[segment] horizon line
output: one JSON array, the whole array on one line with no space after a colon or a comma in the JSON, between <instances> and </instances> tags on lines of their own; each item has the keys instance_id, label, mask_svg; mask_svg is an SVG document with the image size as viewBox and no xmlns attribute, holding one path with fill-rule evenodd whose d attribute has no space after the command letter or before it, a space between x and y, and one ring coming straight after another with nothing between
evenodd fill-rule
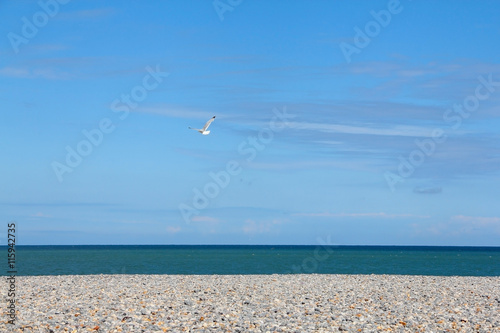
<instances>
[{"instance_id":1,"label":"horizon line","mask_svg":"<svg viewBox=\"0 0 500 333\"><path fill-rule=\"evenodd\" d=\"M500 248L500 245L414 245L377 244L379 245L371 244L298 244L17 244L16 247L31 246L281 246L279 247L288 246L305 246L338 247L454 247L487 248ZM0 247L8 247L8 244L1 244Z\"/></svg>"}]
</instances>

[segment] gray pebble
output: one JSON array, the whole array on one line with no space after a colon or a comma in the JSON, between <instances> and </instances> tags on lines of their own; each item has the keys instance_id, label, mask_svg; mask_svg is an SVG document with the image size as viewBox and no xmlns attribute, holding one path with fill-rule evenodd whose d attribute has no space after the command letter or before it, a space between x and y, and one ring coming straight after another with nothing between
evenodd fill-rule
<instances>
[{"instance_id":1,"label":"gray pebble","mask_svg":"<svg viewBox=\"0 0 500 333\"><path fill-rule=\"evenodd\" d=\"M183 331L216 332L352 332L403 331L420 332L459 331L492 332L500 326L500 277L455 277L376 275L214 275L210 276L154 275L110 275L17 277L17 317L15 326L7 324L5 309L0 320L0 332L121 332L178 332ZM6 299L6 288L1 288L0 295Z\"/></svg>"}]
</instances>

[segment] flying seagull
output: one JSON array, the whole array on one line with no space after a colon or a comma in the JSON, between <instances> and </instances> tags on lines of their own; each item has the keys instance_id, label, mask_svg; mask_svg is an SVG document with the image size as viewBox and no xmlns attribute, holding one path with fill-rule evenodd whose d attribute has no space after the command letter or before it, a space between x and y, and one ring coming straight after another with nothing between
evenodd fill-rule
<instances>
[{"instance_id":1,"label":"flying seagull","mask_svg":"<svg viewBox=\"0 0 500 333\"><path fill-rule=\"evenodd\" d=\"M215 116L214 116L208 121L207 122L202 129L198 129L190 127L187 128L195 130L199 132L203 135L207 135L211 132L207 130L211 123L215 120Z\"/></svg>"}]
</instances>

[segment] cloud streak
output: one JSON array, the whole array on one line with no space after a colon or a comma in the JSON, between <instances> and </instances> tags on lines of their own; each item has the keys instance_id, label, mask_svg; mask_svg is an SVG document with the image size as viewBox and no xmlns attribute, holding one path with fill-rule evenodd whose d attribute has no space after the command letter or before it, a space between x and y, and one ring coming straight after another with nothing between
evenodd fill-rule
<instances>
[{"instance_id":1,"label":"cloud streak","mask_svg":"<svg viewBox=\"0 0 500 333\"><path fill-rule=\"evenodd\" d=\"M350 125L303 122L291 122L290 126L297 130L306 130L336 133L352 134L357 135L371 135L394 136L417 137L431 137L433 128L417 126L403 125L397 125L383 128L380 124L368 124Z\"/></svg>"},{"instance_id":2,"label":"cloud streak","mask_svg":"<svg viewBox=\"0 0 500 333\"><path fill-rule=\"evenodd\" d=\"M181 227L179 226L175 227L173 226L168 226L166 229L167 233L170 234L175 234L181 231Z\"/></svg>"},{"instance_id":3,"label":"cloud streak","mask_svg":"<svg viewBox=\"0 0 500 333\"><path fill-rule=\"evenodd\" d=\"M198 222L215 223L219 223L220 221L219 219L208 216L195 216L191 218L192 223L193 222Z\"/></svg>"},{"instance_id":4,"label":"cloud streak","mask_svg":"<svg viewBox=\"0 0 500 333\"><path fill-rule=\"evenodd\" d=\"M244 234L266 234L270 233L274 230L274 226L281 224L282 222L281 220L277 219L261 221L256 221L252 219L247 219L244 223L242 230Z\"/></svg>"},{"instance_id":5,"label":"cloud streak","mask_svg":"<svg viewBox=\"0 0 500 333\"><path fill-rule=\"evenodd\" d=\"M323 212L321 213L296 213L291 215L294 216L308 217L319 218L344 218L342 217L351 218L384 218L388 219L401 218L431 218L427 215L403 214L394 214L382 212L360 213L335 213Z\"/></svg>"},{"instance_id":6,"label":"cloud streak","mask_svg":"<svg viewBox=\"0 0 500 333\"><path fill-rule=\"evenodd\" d=\"M419 194L437 194L442 192L442 188L440 187L417 187L413 189L413 192Z\"/></svg>"},{"instance_id":7,"label":"cloud streak","mask_svg":"<svg viewBox=\"0 0 500 333\"><path fill-rule=\"evenodd\" d=\"M212 112L191 108L182 107L165 105L166 106L148 107L140 107L131 111L139 113L146 113L164 116L169 117L179 118L196 119L205 119L213 116ZM220 118L219 113L218 116Z\"/></svg>"},{"instance_id":8,"label":"cloud streak","mask_svg":"<svg viewBox=\"0 0 500 333\"><path fill-rule=\"evenodd\" d=\"M5 67L0 69L0 76L15 78L28 79L37 79L60 80L67 80L72 78L71 74L54 69L50 68L43 68L31 69L27 67L20 67Z\"/></svg>"},{"instance_id":9,"label":"cloud streak","mask_svg":"<svg viewBox=\"0 0 500 333\"><path fill-rule=\"evenodd\" d=\"M81 20L90 19L103 18L112 15L117 11L113 8L97 8L95 9L85 9L76 11L60 13L57 18L61 20Z\"/></svg>"},{"instance_id":10,"label":"cloud streak","mask_svg":"<svg viewBox=\"0 0 500 333\"><path fill-rule=\"evenodd\" d=\"M451 218L452 222L453 221L468 223L478 226L484 226L488 225L492 226L496 226L500 227L500 217L492 217L472 216L456 215Z\"/></svg>"}]
</instances>

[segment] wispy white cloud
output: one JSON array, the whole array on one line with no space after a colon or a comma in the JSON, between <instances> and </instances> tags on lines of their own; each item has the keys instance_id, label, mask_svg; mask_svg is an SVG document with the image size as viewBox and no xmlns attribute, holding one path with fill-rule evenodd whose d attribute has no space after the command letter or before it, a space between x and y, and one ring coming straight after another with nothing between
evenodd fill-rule
<instances>
[{"instance_id":1,"label":"wispy white cloud","mask_svg":"<svg viewBox=\"0 0 500 333\"><path fill-rule=\"evenodd\" d=\"M454 221L464 222L467 223L471 223L477 226L496 225L500 228L500 217L490 217L474 216L454 215L456 216L452 216L451 220Z\"/></svg>"},{"instance_id":2,"label":"wispy white cloud","mask_svg":"<svg viewBox=\"0 0 500 333\"><path fill-rule=\"evenodd\" d=\"M37 212L37 213L30 215L30 217L41 218L51 218L54 216L40 212Z\"/></svg>"},{"instance_id":3,"label":"wispy white cloud","mask_svg":"<svg viewBox=\"0 0 500 333\"><path fill-rule=\"evenodd\" d=\"M30 76L30 72L28 68L22 67L24 68L18 67L5 67L0 69L0 75L5 76L17 78L25 78Z\"/></svg>"},{"instance_id":4,"label":"wispy white cloud","mask_svg":"<svg viewBox=\"0 0 500 333\"><path fill-rule=\"evenodd\" d=\"M372 167L368 165L368 161L361 161L352 157L351 159L327 160L313 159L307 160L307 159L300 161L283 159L282 161L272 162L255 162L247 163L243 162L242 164L246 169L271 170L279 171L290 170L302 170L306 169L308 170L320 168L340 168L354 170L372 170Z\"/></svg>"},{"instance_id":5,"label":"wispy white cloud","mask_svg":"<svg viewBox=\"0 0 500 333\"><path fill-rule=\"evenodd\" d=\"M139 225L139 224L141 225L152 224L156 222L156 221L147 220L141 219L113 219L114 222L122 224ZM112 220L110 219L109 219L110 221Z\"/></svg>"},{"instance_id":6,"label":"wispy white cloud","mask_svg":"<svg viewBox=\"0 0 500 333\"><path fill-rule=\"evenodd\" d=\"M418 186L420 187L415 187L413 190L414 193L421 194L437 194L442 192L442 188L440 187L428 187Z\"/></svg>"},{"instance_id":7,"label":"wispy white cloud","mask_svg":"<svg viewBox=\"0 0 500 333\"><path fill-rule=\"evenodd\" d=\"M68 45L58 44L35 44L33 45L29 45L29 48L33 50L33 51L44 52L54 52L66 50L69 48Z\"/></svg>"},{"instance_id":8,"label":"wispy white cloud","mask_svg":"<svg viewBox=\"0 0 500 333\"><path fill-rule=\"evenodd\" d=\"M213 116L213 112L196 109L179 107L177 106L172 106L164 105L166 106L148 107L140 107L134 110L134 112L155 114L169 117L180 118L201 119L205 119L209 118Z\"/></svg>"},{"instance_id":9,"label":"wispy white cloud","mask_svg":"<svg viewBox=\"0 0 500 333\"><path fill-rule=\"evenodd\" d=\"M283 223L283 220L277 219L257 221L253 219L246 219L242 228L242 229L245 234L262 234L269 233L273 231L275 226L280 224Z\"/></svg>"},{"instance_id":10,"label":"wispy white cloud","mask_svg":"<svg viewBox=\"0 0 500 333\"><path fill-rule=\"evenodd\" d=\"M348 125L329 123L294 122L290 122L290 127L297 130L306 130L339 133L363 135L403 136L410 137L431 137L434 128L430 127L403 125L396 125L383 127L379 124L366 124Z\"/></svg>"},{"instance_id":11,"label":"wispy white cloud","mask_svg":"<svg viewBox=\"0 0 500 333\"><path fill-rule=\"evenodd\" d=\"M0 76L4 76L8 77L28 79L35 79L42 78L40 79L59 80L64 80L69 79L72 77L69 73L63 72L50 68L41 68L31 69L27 67L20 67L5 67L0 69Z\"/></svg>"},{"instance_id":12,"label":"wispy white cloud","mask_svg":"<svg viewBox=\"0 0 500 333\"><path fill-rule=\"evenodd\" d=\"M338 213L322 212L320 213L296 213L291 215L294 216L308 217L335 218L340 218L344 217L351 218L386 218L390 219L397 218L431 218L427 215L403 214L394 214L382 212L358 213Z\"/></svg>"},{"instance_id":13,"label":"wispy white cloud","mask_svg":"<svg viewBox=\"0 0 500 333\"><path fill-rule=\"evenodd\" d=\"M480 62L475 59L463 59L451 62L443 62L431 61L423 63L411 63L406 59L393 59L385 61L374 61L364 62L360 61L348 66L336 66L332 69L337 73L367 74L378 77L407 77L410 79L419 79L423 76L430 78L449 78L450 75L459 76L463 78L473 75L475 80L477 74L498 72L500 68L500 64Z\"/></svg>"},{"instance_id":14,"label":"wispy white cloud","mask_svg":"<svg viewBox=\"0 0 500 333\"><path fill-rule=\"evenodd\" d=\"M320 141L315 141L315 143L325 145L339 145L344 143L345 142L334 140L318 140Z\"/></svg>"},{"instance_id":15,"label":"wispy white cloud","mask_svg":"<svg viewBox=\"0 0 500 333\"><path fill-rule=\"evenodd\" d=\"M339 74L353 74L365 76L367 80L376 81L369 88L353 87L350 93L357 94L362 98L369 98L373 100L385 100L389 97L393 99L404 96L415 101L424 100L430 101L434 104L459 102L472 93L477 81L477 76L492 73L499 73L500 65L495 63L487 63L469 59L464 59L456 62L430 62L418 64L414 64L404 61L360 62L351 66L336 67L334 71ZM408 92L408 87L412 87L411 93Z\"/></svg>"},{"instance_id":16,"label":"wispy white cloud","mask_svg":"<svg viewBox=\"0 0 500 333\"><path fill-rule=\"evenodd\" d=\"M220 221L219 219L208 216L195 216L190 220L193 222L202 222L215 223L219 223Z\"/></svg>"},{"instance_id":17,"label":"wispy white cloud","mask_svg":"<svg viewBox=\"0 0 500 333\"><path fill-rule=\"evenodd\" d=\"M93 19L106 17L112 15L117 11L113 8L97 8L95 9L89 9L67 12L62 12L57 15L55 19L66 20L89 19Z\"/></svg>"},{"instance_id":18,"label":"wispy white cloud","mask_svg":"<svg viewBox=\"0 0 500 333\"><path fill-rule=\"evenodd\" d=\"M99 57L77 56L49 56L50 54L42 54L43 52L58 51L63 50L66 46L53 44L53 45L46 44L41 46L30 45L36 56L27 60L14 62L7 66L0 68L0 76L28 79L37 79L62 80L88 78L99 78L133 76L135 77L138 73L144 74L145 70L143 65L131 65L131 60L118 57Z\"/></svg>"},{"instance_id":19,"label":"wispy white cloud","mask_svg":"<svg viewBox=\"0 0 500 333\"><path fill-rule=\"evenodd\" d=\"M168 226L166 229L167 233L171 234L175 234L181 231L181 227L179 226L173 227L175 226Z\"/></svg>"},{"instance_id":20,"label":"wispy white cloud","mask_svg":"<svg viewBox=\"0 0 500 333\"><path fill-rule=\"evenodd\" d=\"M434 223L430 225L412 224L413 232L416 235L422 235L426 236L430 235L440 237L447 237L458 238L475 236L480 235L500 235L500 217L469 216L459 215L455 215L444 221Z\"/></svg>"},{"instance_id":21,"label":"wispy white cloud","mask_svg":"<svg viewBox=\"0 0 500 333\"><path fill-rule=\"evenodd\" d=\"M500 217L469 216L460 215L456 215L451 217L450 221L449 226L454 234L474 234L480 232L484 232L492 234L500 235Z\"/></svg>"}]
</instances>

